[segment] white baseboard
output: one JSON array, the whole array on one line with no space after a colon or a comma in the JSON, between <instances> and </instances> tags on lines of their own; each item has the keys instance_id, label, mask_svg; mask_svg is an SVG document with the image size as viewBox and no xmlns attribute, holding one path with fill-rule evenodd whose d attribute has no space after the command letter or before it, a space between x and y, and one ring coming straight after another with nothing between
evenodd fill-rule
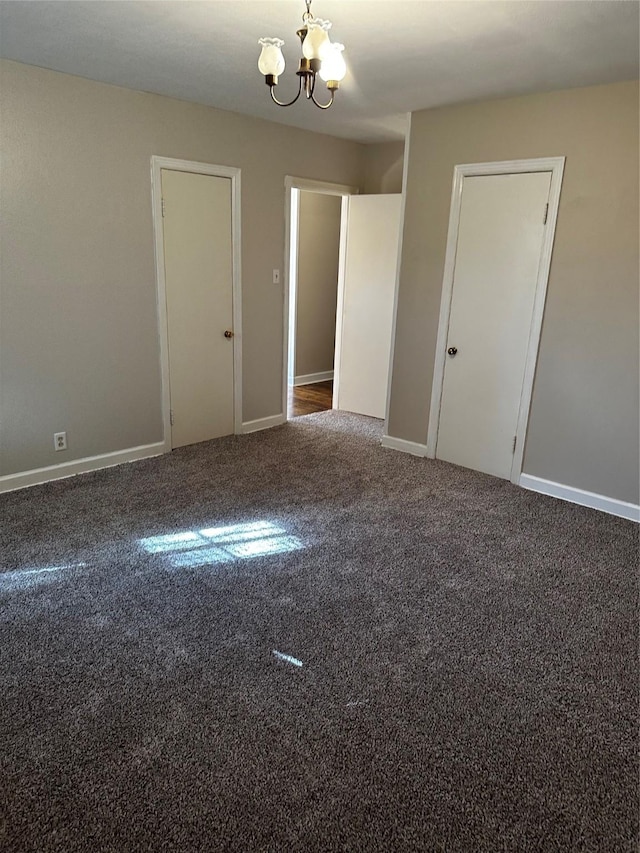
<instances>
[{"instance_id":1,"label":"white baseboard","mask_svg":"<svg viewBox=\"0 0 640 853\"><path fill-rule=\"evenodd\" d=\"M519 485L526 489L557 498L573 503L598 510L640 523L640 506L622 501L598 494L568 486L531 475L521 474L519 481Z\"/></svg>"},{"instance_id":2,"label":"white baseboard","mask_svg":"<svg viewBox=\"0 0 640 853\"><path fill-rule=\"evenodd\" d=\"M8 475L0 476L0 493L16 490L105 468L129 462L160 455L171 449L162 442L151 444L105 454L83 458L60 464Z\"/></svg>"},{"instance_id":3,"label":"white baseboard","mask_svg":"<svg viewBox=\"0 0 640 853\"><path fill-rule=\"evenodd\" d=\"M386 435L383 435L381 442L382 446L391 449L411 454L416 456L423 457L427 457L427 449L426 445Z\"/></svg>"},{"instance_id":4,"label":"white baseboard","mask_svg":"<svg viewBox=\"0 0 640 853\"><path fill-rule=\"evenodd\" d=\"M245 422L242 425L242 434L246 434L275 427L283 424L286 422L286 418L282 413L277 415Z\"/></svg>"},{"instance_id":5,"label":"white baseboard","mask_svg":"<svg viewBox=\"0 0 640 853\"><path fill-rule=\"evenodd\" d=\"M334 377L334 371L328 371L298 376L294 377L293 386L312 384L332 380Z\"/></svg>"}]
</instances>

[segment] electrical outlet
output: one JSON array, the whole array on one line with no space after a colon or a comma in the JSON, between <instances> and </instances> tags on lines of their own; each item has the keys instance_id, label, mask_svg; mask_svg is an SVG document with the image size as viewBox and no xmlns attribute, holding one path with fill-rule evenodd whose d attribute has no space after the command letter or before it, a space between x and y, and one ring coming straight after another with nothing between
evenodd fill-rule
<instances>
[{"instance_id":1,"label":"electrical outlet","mask_svg":"<svg viewBox=\"0 0 640 853\"><path fill-rule=\"evenodd\" d=\"M278 269L274 269L273 272L273 276L272 278L273 284L279 284L280 282L280 270Z\"/></svg>"},{"instance_id":2,"label":"electrical outlet","mask_svg":"<svg viewBox=\"0 0 640 853\"><path fill-rule=\"evenodd\" d=\"M57 451L67 450L67 435L65 431L54 434L54 449Z\"/></svg>"}]
</instances>

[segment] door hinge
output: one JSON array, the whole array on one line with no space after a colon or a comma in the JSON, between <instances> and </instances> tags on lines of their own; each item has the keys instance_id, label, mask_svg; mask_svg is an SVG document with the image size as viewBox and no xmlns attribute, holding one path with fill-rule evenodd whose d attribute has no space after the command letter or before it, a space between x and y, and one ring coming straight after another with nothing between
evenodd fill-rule
<instances>
[{"instance_id":1,"label":"door hinge","mask_svg":"<svg viewBox=\"0 0 640 853\"><path fill-rule=\"evenodd\" d=\"M545 206L544 216L543 220L543 224L545 224L547 223L549 207L549 206L548 202Z\"/></svg>"},{"instance_id":2,"label":"door hinge","mask_svg":"<svg viewBox=\"0 0 640 853\"><path fill-rule=\"evenodd\" d=\"M161 200L161 210L162 218L166 217L165 216L165 200L163 197Z\"/></svg>"},{"instance_id":3,"label":"door hinge","mask_svg":"<svg viewBox=\"0 0 640 853\"><path fill-rule=\"evenodd\" d=\"M170 425L173 426L174 424L174 413L172 409L170 411Z\"/></svg>"},{"instance_id":4,"label":"door hinge","mask_svg":"<svg viewBox=\"0 0 640 853\"><path fill-rule=\"evenodd\" d=\"M513 437L512 449L512 453L514 454L516 449L517 439L517 435Z\"/></svg>"}]
</instances>

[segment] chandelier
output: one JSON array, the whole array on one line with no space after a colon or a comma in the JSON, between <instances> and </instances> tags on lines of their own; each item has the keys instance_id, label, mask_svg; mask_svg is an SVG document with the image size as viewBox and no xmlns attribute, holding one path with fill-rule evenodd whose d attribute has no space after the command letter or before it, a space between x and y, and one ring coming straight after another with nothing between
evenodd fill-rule
<instances>
[{"instance_id":1,"label":"chandelier","mask_svg":"<svg viewBox=\"0 0 640 853\"><path fill-rule=\"evenodd\" d=\"M285 103L278 100L274 91L278 83L278 77L284 72L285 60L281 49L285 41L278 38L260 38L258 42L262 49L258 62L258 68L265 77L265 82L269 87L271 98L278 106L287 107L295 103L302 93L320 109L328 109L332 104L340 82L346 74L346 66L342 53L344 45L330 42L328 32L332 25L330 21L314 17L310 10L312 0L305 0L306 10L302 17L303 25L296 33L300 39L303 55L300 59L297 74L299 81L298 92L292 100ZM315 96L316 79L318 75L325 82L330 94L330 100L326 103L320 103Z\"/></svg>"}]
</instances>

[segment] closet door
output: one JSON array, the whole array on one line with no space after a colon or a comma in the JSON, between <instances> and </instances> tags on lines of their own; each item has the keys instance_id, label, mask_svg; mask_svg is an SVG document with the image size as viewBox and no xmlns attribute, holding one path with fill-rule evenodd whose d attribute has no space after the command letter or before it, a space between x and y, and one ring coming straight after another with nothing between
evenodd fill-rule
<instances>
[{"instance_id":1,"label":"closet door","mask_svg":"<svg viewBox=\"0 0 640 853\"><path fill-rule=\"evenodd\" d=\"M231 198L231 182L230 178L162 169L163 218L171 409L171 443L174 448L234 433L234 369Z\"/></svg>"},{"instance_id":2,"label":"closet door","mask_svg":"<svg viewBox=\"0 0 640 853\"><path fill-rule=\"evenodd\" d=\"M437 458L507 479L511 473L537 281L545 229L546 212L551 180L551 171L464 177L451 306L446 347L446 358L436 453Z\"/></svg>"}]
</instances>

